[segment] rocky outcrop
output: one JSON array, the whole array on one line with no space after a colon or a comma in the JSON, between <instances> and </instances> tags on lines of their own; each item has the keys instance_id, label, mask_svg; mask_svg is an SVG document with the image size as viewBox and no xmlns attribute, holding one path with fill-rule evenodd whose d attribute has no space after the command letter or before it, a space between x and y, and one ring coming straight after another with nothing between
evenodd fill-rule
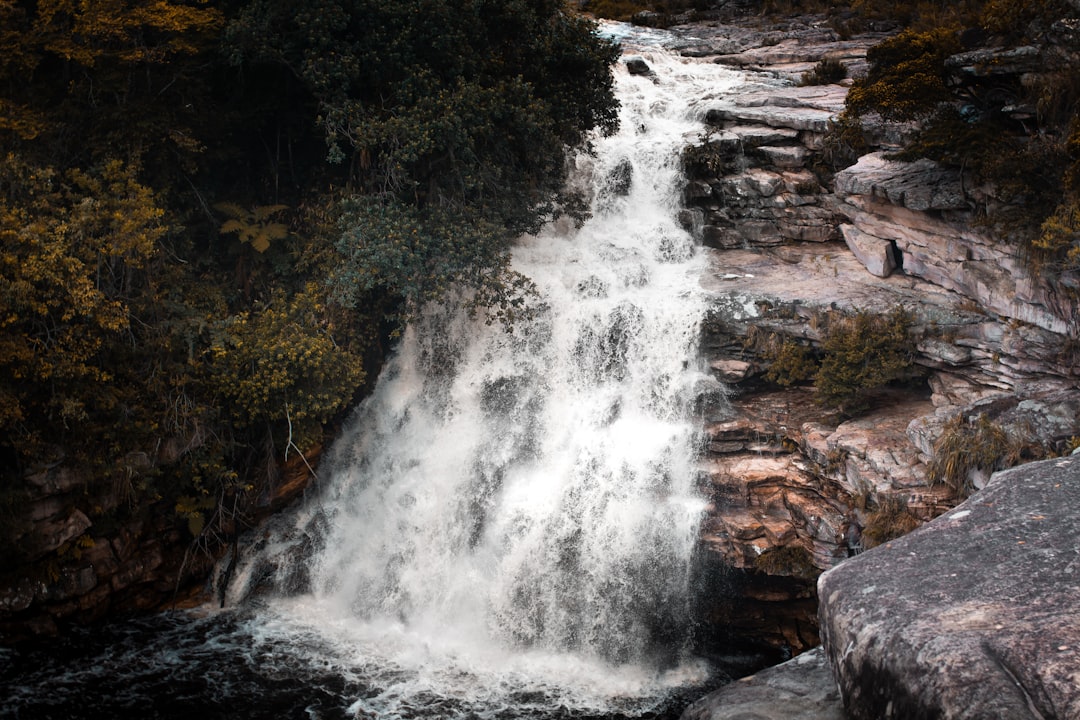
<instances>
[{"instance_id":1,"label":"rocky outcrop","mask_svg":"<svg viewBox=\"0 0 1080 720\"><path fill-rule=\"evenodd\" d=\"M955 486L929 483L927 472L937 445L957 422L990 422L1009 439L1013 463L1062 452L1080 431L1080 360L1076 348L1076 298L1032 276L1021 259L972 221L975 208L989 200L984 190L930 161L903 163L886 158L910 128L871 127L882 147L833 177L824 161L829 127L844 106L844 84L809 87L793 85L788 60L814 61L828 54L827 45L799 44L797 33L752 51L698 30L686 52L730 64L758 71L744 90L716 101L706 116L706 138L683 154L689 175L683 225L699 234L712 266L702 283L713 304L703 338L703 352L715 377L728 387L728 403L714 404L706 418L707 450L701 482L712 503L702 534L704 548L743 575L733 591L751 599L775 596L771 618L749 622L766 642L796 652L814 644L816 629L807 625L802 603L813 596L813 578L874 544L945 513L959 501ZM886 315L897 307L908 312L915 370L905 381L881 388L866 410L850 418L817 403L811 376L786 388L767 379L776 348L789 342L820 358L831 315L864 312ZM972 466L960 486L980 488L988 473ZM785 593L771 593L770 584L779 576L792 583Z\"/></svg>"},{"instance_id":2,"label":"rocky outcrop","mask_svg":"<svg viewBox=\"0 0 1080 720\"><path fill-rule=\"evenodd\" d=\"M183 519L167 501L140 508L118 506L118 496L110 487L96 492L85 476L68 466L59 464L28 475L26 484L32 493L21 500L25 524L4 526L10 549L0 565L0 641L8 643L39 635L56 635L65 625L90 623L107 617L184 604L190 597L201 594L203 583L226 545L194 541ZM279 476L248 520L253 522L286 505L301 493L311 478L310 463L318 463L318 449L279 467Z\"/></svg>"},{"instance_id":3,"label":"rocky outcrop","mask_svg":"<svg viewBox=\"0 0 1080 720\"><path fill-rule=\"evenodd\" d=\"M835 681L825 655L820 648L804 653L791 660L725 686L688 707L681 716L681 720L844 720L843 708Z\"/></svg>"},{"instance_id":4,"label":"rocky outcrop","mask_svg":"<svg viewBox=\"0 0 1080 720\"><path fill-rule=\"evenodd\" d=\"M820 613L824 644L841 688L847 714L852 720L924 717L961 717L973 720L1004 718L1058 720L1080 717L1080 617L1076 609L1080 589L1080 455L1029 464L994 475L985 489L953 510L911 534L841 564L820 577Z\"/></svg>"},{"instance_id":5,"label":"rocky outcrop","mask_svg":"<svg viewBox=\"0 0 1080 720\"><path fill-rule=\"evenodd\" d=\"M992 313L1064 335L1080 335L1076 301L1045 282L1040 281L1020 256L1017 249L978 230L972 210L982 195L965 187L959 172L944 169L928 159L905 163L887 160L882 152L864 155L856 164L838 173L835 179L836 209L851 223L840 226L849 246L874 274L886 274L900 266L907 275L919 277L969 298ZM895 255L891 269L879 266L881 251Z\"/></svg>"}]
</instances>

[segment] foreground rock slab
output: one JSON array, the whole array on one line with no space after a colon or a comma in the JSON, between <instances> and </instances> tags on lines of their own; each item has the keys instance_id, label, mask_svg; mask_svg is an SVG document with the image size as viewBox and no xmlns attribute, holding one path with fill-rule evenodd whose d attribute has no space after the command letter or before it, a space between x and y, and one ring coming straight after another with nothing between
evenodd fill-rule
<instances>
[{"instance_id":1,"label":"foreground rock slab","mask_svg":"<svg viewBox=\"0 0 1080 720\"><path fill-rule=\"evenodd\" d=\"M1073 720L1080 717L1080 455L1028 464L994 475L985 489L945 515L913 533L847 561L821 576L819 583L821 632L843 695L846 711L851 719L928 718Z\"/></svg>"},{"instance_id":2,"label":"foreground rock slab","mask_svg":"<svg viewBox=\"0 0 1080 720\"><path fill-rule=\"evenodd\" d=\"M817 648L784 663L727 685L693 704L683 714L681 720L844 720L840 697L826 658L821 649Z\"/></svg>"}]
</instances>

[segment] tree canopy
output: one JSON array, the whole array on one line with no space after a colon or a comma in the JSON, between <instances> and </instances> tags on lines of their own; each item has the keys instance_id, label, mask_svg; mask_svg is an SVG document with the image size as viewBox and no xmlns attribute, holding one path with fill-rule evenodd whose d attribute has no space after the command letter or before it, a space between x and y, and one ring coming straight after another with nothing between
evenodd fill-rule
<instances>
[{"instance_id":1,"label":"tree canopy","mask_svg":"<svg viewBox=\"0 0 1080 720\"><path fill-rule=\"evenodd\" d=\"M8 506L25 496L25 476L49 463L70 463L89 469L92 480L79 503L94 522L164 502L196 533L213 532L224 499L255 494L289 449L312 447L357 396L380 361L395 326L422 305L463 287L495 314L512 317L526 282L509 271L508 253L516 237L581 204L564 190L568 153L587 146L591 133L612 131L618 119L610 69L619 49L596 35L594 24L556 0L316 0L308 4L273 0L114 0L106 2L0 0L0 304L0 449L5 457L2 494Z\"/></svg>"}]
</instances>

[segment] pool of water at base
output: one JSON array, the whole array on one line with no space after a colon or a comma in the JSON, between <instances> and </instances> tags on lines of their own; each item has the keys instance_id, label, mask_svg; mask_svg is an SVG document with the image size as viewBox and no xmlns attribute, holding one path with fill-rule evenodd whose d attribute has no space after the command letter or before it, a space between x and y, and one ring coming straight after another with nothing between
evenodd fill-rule
<instances>
[{"instance_id":1,"label":"pool of water at base","mask_svg":"<svg viewBox=\"0 0 1080 720\"><path fill-rule=\"evenodd\" d=\"M690 703L741 673L733 664L728 673L712 663L685 684L671 683L651 695L630 694L591 702L568 696L561 688L524 681L519 688L504 677L483 688L485 679L458 668L459 678L441 677L435 690L424 691L424 681L412 677L423 672L341 652L340 644L311 633L263 632L262 623L245 612L193 613L184 611L152 615L87 629L75 629L63 637L0 649L0 718L26 720L110 718L197 720L376 718L385 720L676 720ZM460 679L461 692L447 691Z\"/></svg>"}]
</instances>

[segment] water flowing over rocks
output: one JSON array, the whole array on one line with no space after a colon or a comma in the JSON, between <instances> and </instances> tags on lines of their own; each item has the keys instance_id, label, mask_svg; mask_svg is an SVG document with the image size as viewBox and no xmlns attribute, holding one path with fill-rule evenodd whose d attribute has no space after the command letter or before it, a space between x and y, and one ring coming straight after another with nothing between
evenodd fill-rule
<instances>
[{"instance_id":1,"label":"water flowing over rocks","mask_svg":"<svg viewBox=\"0 0 1080 720\"><path fill-rule=\"evenodd\" d=\"M1080 357L1075 299L1060 289L1035 281L1021 261L971 221L987 194L933 163L888 160L904 129L875 128L880 147L834 177L820 168L830 126L844 105L846 83L801 88L793 83L823 57L835 58L857 74L880 32L845 40L813 21L763 29L713 23L673 28L683 54L756 73L741 92L713 98L698 133L686 136L683 224L703 244L709 267L701 282L711 305L700 342L710 373L727 387L727 402L702 403L705 440L697 484L709 503L700 536L701 574L720 578L697 599L702 637L766 646L781 658L816 645L820 626L852 717L911 717L940 702L985 713L966 717L1074 717L1078 716L1074 568L1077 519L1062 509L1077 507L1080 460L1050 460L986 478L973 470L972 485L985 488L961 507L951 488L927 483L927 465L950 419L986 416L1019 441L1058 452L1080 429ZM160 606L176 588L176 577L206 572L183 553L183 542L148 520L88 549L61 577L10 577L0 597L0 611L34 632L54 631L57 621L98 619L106 612ZM831 312L888 312L899 305L912 315L917 377L883 390L868 411L850 418L818 405L810 384L780 387L764 378L772 361L761 339L791 340L815 349L824 342L823 319ZM689 709L686 720L759 717L839 719L837 695L821 653L806 653ZM80 537L89 521L65 496L78 484L58 472L38 477L33 531L20 536L19 551L39 558ZM873 510L896 499L924 529L866 553ZM610 201L621 202L637 180L630 164L610 169ZM295 497L309 478L298 468L281 481L282 498ZM653 71L646 61L630 58L626 71L649 79ZM578 285L582 298L608 293L599 279ZM917 611L929 594L943 602L905 620L899 611ZM975 73L986 62L957 58L958 71ZM945 687L941 667L971 686Z\"/></svg>"},{"instance_id":2,"label":"water flowing over rocks","mask_svg":"<svg viewBox=\"0 0 1080 720\"><path fill-rule=\"evenodd\" d=\"M820 577L823 642L842 690L847 715L854 720L924 717L962 717L969 720L1016 719L1063 720L1080 716L1080 553L1080 456L1032 463L995 474L985 489L944 516L906 536L850 560Z\"/></svg>"}]
</instances>

